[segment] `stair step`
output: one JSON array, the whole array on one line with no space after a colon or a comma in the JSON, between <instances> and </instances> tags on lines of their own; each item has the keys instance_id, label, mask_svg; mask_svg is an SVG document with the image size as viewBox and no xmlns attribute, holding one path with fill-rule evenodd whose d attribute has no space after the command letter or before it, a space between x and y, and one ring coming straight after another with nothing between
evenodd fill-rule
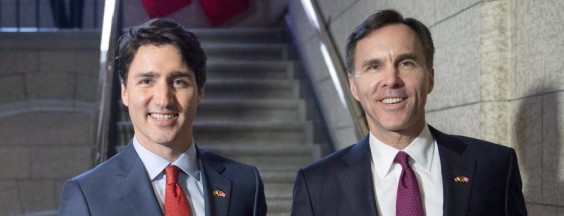
<instances>
[{"instance_id":1,"label":"stair step","mask_svg":"<svg viewBox=\"0 0 564 216\"><path fill-rule=\"evenodd\" d=\"M194 124L194 136L198 143L214 144L233 143L237 144L242 143L250 144L277 145L292 143L297 145L301 144L312 143L312 126L311 122L303 121L290 121L256 122L234 121L215 121L211 122L197 121Z\"/></svg>"},{"instance_id":2,"label":"stair step","mask_svg":"<svg viewBox=\"0 0 564 216\"><path fill-rule=\"evenodd\" d=\"M295 145L300 145L313 143L312 136L312 126L311 122L305 121L296 121L286 122L282 121L262 122L230 121L194 121L193 126L194 136L198 143L212 144L212 145L228 143L240 144L243 143L248 144L278 145L291 143ZM133 135L133 129L131 121L120 121L118 124L118 130L122 140L124 139L128 141Z\"/></svg>"},{"instance_id":3,"label":"stair step","mask_svg":"<svg viewBox=\"0 0 564 216\"><path fill-rule=\"evenodd\" d=\"M284 42L284 34L282 29L274 28L261 29L255 28L226 28L222 29L188 29L195 34L202 43L218 43L227 42L250 43L248 42L257 43L264 43L264 44Z\"/></svg>"},{"instance_id":4,"label":"stair step","mask_svg":"<svg viewBox=\"0 0 564 216\"><path fill-rule=\"evenodd\" d=\"M303 100L295 99L281 99L259 100L244 99L240 100L226 99L219 99L217 100L205 98L198 109L197 119L200 119L208 121L221 120L257 121L273 121L283 119L288 121L305 120L305 103Z\"/></svg>"},{"instance_id":5,"label":"stair step","mask_svg":"<svg viewBox=\"0 0 564 216\"><path fill-rule=\"evenodd\" d=\"M267 98L290 99L298 98L299 94L299 85L297 80L289 80L281 79L283 80L266 79L262 80L258 79L233 79L231 80L211 80L206 83L205 94L206 98L220 99L221 98L233 98L248 99Z\"/></svg>"},{"instance_id":6,"label":"stair step","mask_svg":"<svg viewBox=\"0 0 564 216\"><path fill-rule=\"evenodd\" d=\"M207 64L206 71L208 80L220 79L237 78L267 79L293 79L293 71L294 63L286 61L216 61L210 59Z\"/></svg>"},{"instance_id":7,"label":"stair step","mask_svg":"<svg viewBox=\"0 0 564 216\"><path fill-rule=\"evenodd\" d=\"M252 145L246 144L221 144L209 145L204 143L203 145L197 144L200 146L210 151L235 160L255 165L260 168L263 167L267 167L271 168L276 166L291 167L297 168L303 166L316 158L316 146L312 145L297 145L293 144L272 146L273 145L256 144ZM278 183L292 183L293 174L290 172L282 172L277 175L270 173L268 178ZM281 181L284 179L289 181Z\"/></svg>"},{"instance_id":8,"label":"stair step","mask_svg":"<svg viewBox=\"0 0 564 216\"><path fill-rule=\"evenodd\" d=\"M286 45L282 44L202 44L203 47L209 59L220 60L254 60L258 61L263 60L283 60L287 59L287 49Z\"/></svg>"},{"instance_id":9,"label":"stair step","mask_svg":"<svg viewBox=\"0 0 564 216\"><path fill-rule=\"evenodd\" d=\"M291 209L292 200L291 197L289 198L267 198L268 214L268 216L286 216L290 215Z\"/></svg>"}]
</instances>

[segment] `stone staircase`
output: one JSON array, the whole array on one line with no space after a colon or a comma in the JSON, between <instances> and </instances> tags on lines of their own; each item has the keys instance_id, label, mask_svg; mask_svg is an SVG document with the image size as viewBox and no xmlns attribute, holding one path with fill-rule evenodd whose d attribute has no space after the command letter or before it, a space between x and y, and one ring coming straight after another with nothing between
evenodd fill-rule
<instances>
[{"instance_id":1,"label":"stone staircase","mask_svg":"<svg viewBox=\"0 0 564 216\"><path fill-rule=\"evenodd\" d=\"M302 95L304 95L300 79L295 76L295 62L289 60L289 47L284 38L284 30L278 29L195 29L194 33L199 37L208 56L207 74L208 78L205 89L205 97L200 107L194 124L195 140L199 146L229 158L257 166L264 181L269 216L290 215L294 179L298 168L318 158L321 153L319 145L314 144L314 124L308 118L308 106ZM125 112L122 116L120 143L126 143L132 136L131 126Z\"/></svg>"}]
</instances>

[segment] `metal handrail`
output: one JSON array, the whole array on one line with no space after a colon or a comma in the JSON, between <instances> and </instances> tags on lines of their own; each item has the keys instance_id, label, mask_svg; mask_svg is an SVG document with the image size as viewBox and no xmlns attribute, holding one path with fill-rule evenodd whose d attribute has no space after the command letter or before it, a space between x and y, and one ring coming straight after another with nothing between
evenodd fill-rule
<instances>
[{"instance_id":1,"label":"metal handrail","mask_svg":"<svg viewBox=\"0 0 564 216\"><path fill-rule=\"evenodd\" d=\"M312 0L301 0L301 3L308 18L311 26L315 29L318 36L321 42L320 48L329 71L330 75L338 93L342 104L350 113L353 117L355 129L355 133L358 139L359 139L366 135L369 131L363 111L357 101L353 97L348 89L349 85L348 78L342 59L337 51L334 41L327 29L324 23L323 18L320 14L317 4Z\"/></svg>"},{"instance_id":2,"label":"metal handrail","mask_svg":"<svg viewBox=\"0 0 564 216\"><path fill-rule=\"evenodd\" d=\"M107 159L107 155L109 142L109 137L111 122L111 115L113 87L113 81L115 78L114 70L115 48L121 30L120 17L119 11L121 4L120 0L105 0L100 49L100 65L99 74L98 97L97 103L100 107L97 111L98 120L96 133L97 154L94 161L98 163L102 162Z\"/></svg>"}]
</instances>

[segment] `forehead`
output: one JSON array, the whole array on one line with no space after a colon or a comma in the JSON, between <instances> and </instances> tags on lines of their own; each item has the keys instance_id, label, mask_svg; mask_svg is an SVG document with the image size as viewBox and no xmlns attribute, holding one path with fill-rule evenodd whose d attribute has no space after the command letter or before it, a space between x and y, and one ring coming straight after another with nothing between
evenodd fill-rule
<instances>
[{"instance_id":1,"label":"forehead","mask_svg":"<svg viewBox=\"0 0 564 216\"><path fill-rule=\"evenodd\" d=\"M357 42L355 54L357 61L362 59L377 57L373 55L380 55L393 56L408 53L413 53L417 55L423 55L423 47L421 42L417 36L416 32L408 26L404 24L391 24L378 29L370 33L365 37Z\"/></svg>"},{"instance_id":2,"label":"forehead","mask_svg":"<svg viewBox=\"0 0 564 216\"><path fill-rule=\"evenodd\" d=\"M157 72L159 73L173 71L189 71L189 67L185 64L178 48L172 45L168 44L162 45L146 45L140 46L134 56L128 72L132 73Z\"/></svg>"}]
</instances>

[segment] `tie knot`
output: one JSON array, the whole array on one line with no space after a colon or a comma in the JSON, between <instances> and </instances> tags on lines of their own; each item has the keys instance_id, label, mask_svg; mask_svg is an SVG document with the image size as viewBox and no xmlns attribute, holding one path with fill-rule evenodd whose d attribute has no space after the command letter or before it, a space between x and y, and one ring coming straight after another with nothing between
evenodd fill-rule
<instances>
[{"instance_id":1,"label":"tie knot","mask_svg":"<svg viewBox=\"0 0 564 216\"><path fill-rule=\"evenodd\" d=\"M180 169L176 166L172 165L168 165L165 170L166 178L166 183L169 184L176 184L177 182L178 177Z\"/></svg>"},{"instance_id":2,"label":"tie knot","mask_svg":"<svg viewBox=\"0 0 564 216\"><path fill-rule=\"evenodd\" d=\"M410 157L408 154L403 151L399 151L395 157L394 160L394 162L398 163L403 167L401 168L406 169L408 167L410 167L408 162Z\"/></svg>"}]
</instances>

